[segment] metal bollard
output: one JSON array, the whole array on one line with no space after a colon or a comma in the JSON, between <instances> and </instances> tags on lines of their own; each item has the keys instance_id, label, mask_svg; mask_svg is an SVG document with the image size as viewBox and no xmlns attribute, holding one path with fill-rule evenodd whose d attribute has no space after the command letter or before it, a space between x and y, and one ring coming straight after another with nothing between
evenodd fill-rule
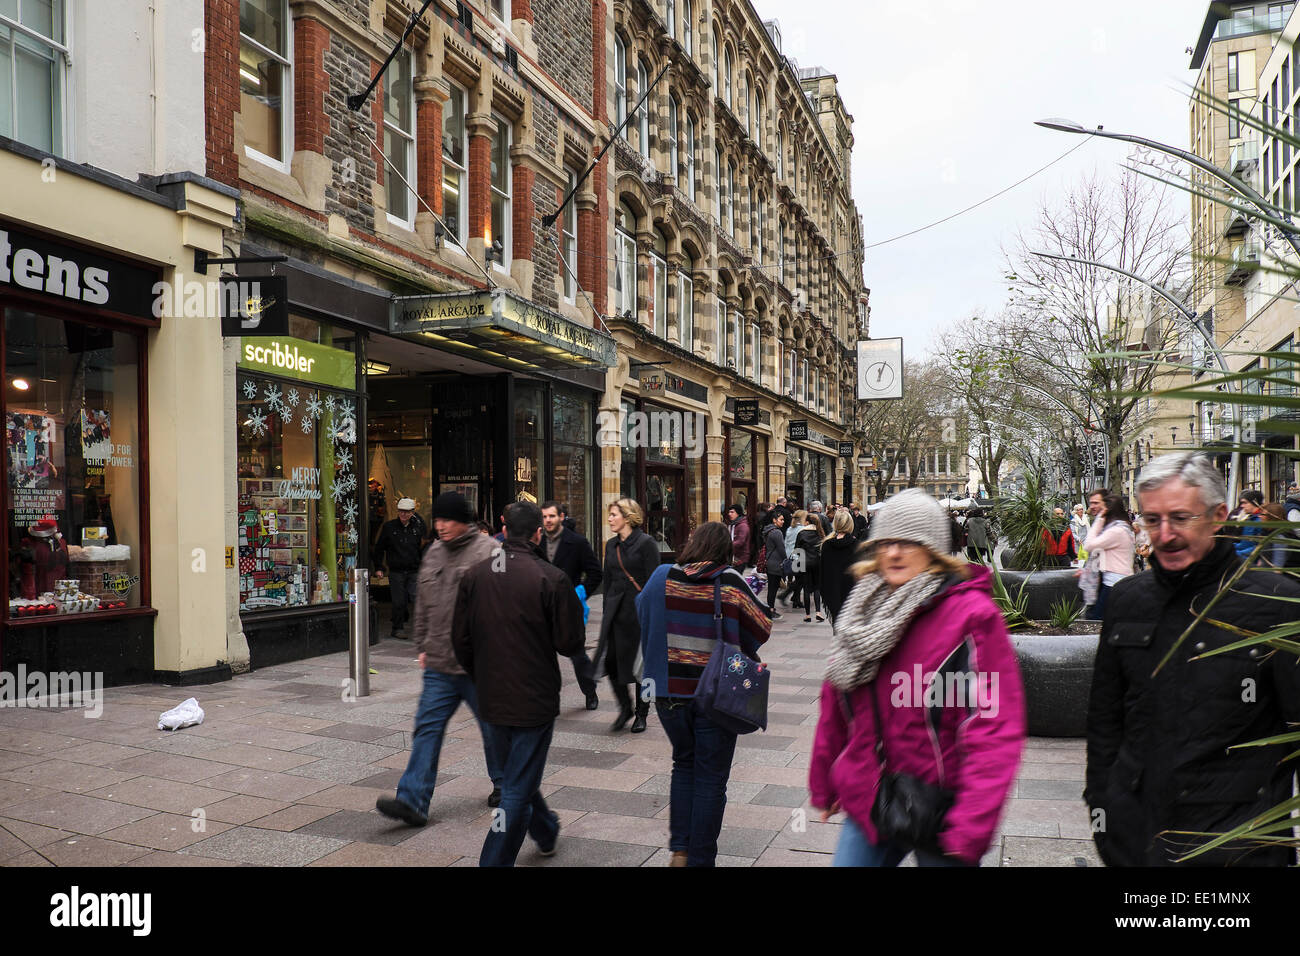
<instances>
[{"instance_id":1,"label":"metal bollard","mask_svg":"<svg viewBox=\"0 0 1300 956\"><path fill-rule=\"evenodd\" d=\"M369 574L366 568L356 568L352 570L353 586L349 601L349 666L353 689L357 698L369 696Z\"/></svg>"}]
</instances>

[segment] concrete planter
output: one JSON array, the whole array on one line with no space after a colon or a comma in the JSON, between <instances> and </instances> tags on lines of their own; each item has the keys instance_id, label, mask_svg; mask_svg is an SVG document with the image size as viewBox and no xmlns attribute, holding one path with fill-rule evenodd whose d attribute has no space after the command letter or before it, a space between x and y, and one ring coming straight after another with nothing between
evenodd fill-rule
<instances>
[{"instance_id":1,"label":"concrete planter","mask_svg":"<svg viewBox=\"0 0 1300 956\"><path fill-rule=\"evenodd\" d=\"M1032 572L1003 570L999 574L1009 597L1014 601L1023 582L1028 579L1023 592L1028 599L1026 617L1032 620L1049 620L1052 605L1062 599L1073 600L1078 606L1083 606L1083 597L1078 585L1075 568L1041 570Z\"/></svg>"},{"instance_id":2,"label":"concrete planter","mask_svg":"<svg viewBox=\"0 0 1300 956\"><path fill-rule=\"evenodd\" d=\"M1025 690L1029 736L1058 737L1083 737L1086 733L1086 719L1095 657L1099 640L1098 634L1072 635L1015 634L1011 635Z\"/></svg>"}]
</instances>

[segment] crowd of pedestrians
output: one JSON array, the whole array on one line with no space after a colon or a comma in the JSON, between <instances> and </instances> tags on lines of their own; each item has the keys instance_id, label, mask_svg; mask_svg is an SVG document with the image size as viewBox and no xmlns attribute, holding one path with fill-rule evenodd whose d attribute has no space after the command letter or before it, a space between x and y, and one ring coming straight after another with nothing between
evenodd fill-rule
<instances>
[{"instance_id":1,"label":"crowd of pedestrians","mask_svg":"<svg viewBox=\"0 0 1300 956\"><path fill-rule=\"evenodd\" d=\"M973 507L960 522L920 489L895 493L867 517L858 506L798 509L783 497L748 514L740 502L696 529L671 565L664 562L636 501L622 497L610 506L603 564L557 502L507 506L499 543L482 530L465 498L448 492L433 503L435 535L421 555L408 507L378 537L395 583L394 610L410 605L423 680L408 764L394 796L379 799L378 811L409 826L426 824L446 725L462 700L479 721L495 810L479 864L512 866L528 837L545 857L559 846L559 820L540 793L554 722L560 712L560 657L569 658L588 709L599 708L598 679L607 677L619 712L609 732L646 732L652 704L672 758L668 846L672 866L714 866L738 735L766 724L765 710L748 724L724 715L723 693L743 693L718 675L758 672L782 599L832 630L809 771L809 803L827 820L843 814L834 866L894 866L912 852L921 866L974 866L987 853L1015 780L1026 737L1025 692L1001 611L992 598L993 531L983 509ZM1230 642L1293 621L1300 583L1270 568L1287 568L1299 543L1285 522L1300 522L1300 487L1271 505L1256 490L1243 491L1231 516L1222 479L1207 458L1181 453L1152 459L1137 479L1138 514L1119 496L1099 488L1070 512L1056 507L1042 535L1049 566L1076 564L1090 619L1102 622L1087 721L1087 806L1107 822L1095 835L1101 857L1110 865L1167 865L1195 846L1194 832L1224 832L1290 797L1295 781L1283 746L1238 746L1282 734L1300 720L1300 669L1293 656L1251 649L1213 655ZM1208 865L1287 864L1295 852L1284 844L1243 845L1238 840L1194 859ZM603 607L594 660L585 653L588 599L603 588ZM1213 620L1196 618L1212 602Z\"/></svg>"}]
</instances>

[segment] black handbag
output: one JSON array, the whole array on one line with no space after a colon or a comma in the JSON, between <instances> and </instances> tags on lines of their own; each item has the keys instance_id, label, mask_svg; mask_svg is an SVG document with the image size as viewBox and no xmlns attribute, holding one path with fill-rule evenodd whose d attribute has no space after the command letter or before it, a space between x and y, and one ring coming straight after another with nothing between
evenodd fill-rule
<instances>
[{"instance_id":1,"label":"black handbag","mask_svg":"<svg viewBox=\"0 0 1300 956\"><path fill-rule=\"evenodd\" d=\"M947 813L954 801L955 793L943 786L943 771L940 765L940 785L930 784L910 774L889 772L884 738L874 686L870 690L877 739L875 751L881 767L881 777L876 797L871 810L871 821L881 841L892 843L907 850L920 850L943 855L938 840ZM941 709L927 707L927 721L936 740L938 736L938 715Z\"/></svg>"}]
</instances>

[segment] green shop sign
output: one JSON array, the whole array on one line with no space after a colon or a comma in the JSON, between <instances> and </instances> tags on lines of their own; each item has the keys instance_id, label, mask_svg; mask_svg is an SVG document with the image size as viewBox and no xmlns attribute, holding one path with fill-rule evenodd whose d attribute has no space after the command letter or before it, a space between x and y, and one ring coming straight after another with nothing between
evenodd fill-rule
<instances>
[{"instance_id":1,"label":"green shop sign","mask_svg":"<svg viewBox=\"0 0 1300 956\"><path fill-rule=\"evenodd\" d=\"M296 379L317 384L351 390L356 388L356 368L354 355L346 351L297 339L259 337L240 339L239 367L249 371L257 371Z\"/></svg>"}]
</instances>

